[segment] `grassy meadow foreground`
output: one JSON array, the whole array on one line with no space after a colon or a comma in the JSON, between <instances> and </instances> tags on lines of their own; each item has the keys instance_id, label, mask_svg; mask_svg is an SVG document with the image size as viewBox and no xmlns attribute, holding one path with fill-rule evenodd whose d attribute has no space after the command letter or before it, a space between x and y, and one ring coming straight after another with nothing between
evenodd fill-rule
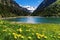
<instances>
[{"instance_id":1,"label":"grassy meadow foreground","mask_svg":"<svg viewBox=\"0 0 60 40\"><path fill-rule=\"evenodd\" d=\"M45 25L45 23L37 24L31 24L17 23L13 23L5 21L0 21L0 40L60 40L60 24L55 24L51 23L50 25L50 23L46 23Z\"/></svg>"}]
</instances>

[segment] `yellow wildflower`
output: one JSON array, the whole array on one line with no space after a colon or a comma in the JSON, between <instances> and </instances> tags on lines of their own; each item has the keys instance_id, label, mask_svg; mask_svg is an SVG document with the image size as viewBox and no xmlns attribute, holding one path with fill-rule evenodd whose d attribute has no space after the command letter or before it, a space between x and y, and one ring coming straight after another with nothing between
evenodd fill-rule
<instances>
[{"instance_id":1,"label":"yellow wildflower","mask_svg":"<svg viewBox=\"0 0 60 40\"><path fill-rule=\"evenodd\" d=\"M16 31L18 31L22 32L23 30L21 28Z\"/></svg>"},{"instance_id":2,"label":"yellow wildflower","mask_svg":"<svg viewBox=\"0 0 60 40\"><path fill-rule=\"evenodd\" d=\"M42 35L38 33L36 33L38 39L42 38L40 36Z\"/></svg>"},{"instance_id":3,"label":"yellow wildflower","mask_svg":"<svg viewBox=\"0 0 60 40\"><path fill-rule=\"evenodd\" d=\"M21 37L23 35L19 34L18 33L17 37Z\"/></svg>"},{"instance_id":4,"label":"yellow wildflower","mask_svg":"<svg viewBox=\"0 0 60 40\"><path fill-rule=\"evenodd\" d=\"M19 37L23 38L25 37L20 34L13 33L14 37L15 38L19 38Z\"/></svg>"},{"instance_id":5,"label":"yellow wildflower","mask_svg":"<svg viewBox=\"0 0 60 40\"><path fill-rule=\"evenodd\" d=\"M13 35L15 34L14 32Z\"/></svg>"},{"instance_id":6,"label":"yellow wildflower","mask_svg":"<svg viewBox=\"0 0 60 40\"><path fill-rule=\"evenodd\" d=\"M15 39L17 39L17 34L15 33L13 33Z\"/></svg>"},{"instance_id":7,"label":"yellow wildflower","mask_svg":"<svg viewBox=\"0 0 60 40\"><path fill-rule=\"evenodd\" d=\"M29 36L28 39L32 39L33 38Z\"/></svg>"},{"instance_id":8,"label":"yellow wildflower","mask_svg":"<svg viewBox=\"0 0 60 40\"><path fill-rule=\"evenodd\" d=\"M37 36L39 33L36 33Z\"/></svg>"},{"instance_id":9,"label":"yellow wildflower","mask_svg":"<svg viewBox=\"0 0 60 40\"><path fill-rule=\"evenodd\" d=\"M36 35L38 39L43 38L47 38L47 36L37 33L36 34Z\"/></svg>"},{"instance_id":10,"label":"yellow wildflower","mask_svg":"<svg viewBox=\"0 0 60 40\"><path fill-rule=\"evenodd\" d=\"M41 35L41 37L44 37L44 35Z\"/></svg>"},{"instance_id":11,"label":"yellow wildflower","mask_svg":"<svg viewBox=\"0 0 60 40\"><path fill-rule=\"evenodd\" d=\"M47 38L47 36L44 36L44 38Z\"/></svg>"},{"instance_id":12,"label":"yellow wildflower","mask_svg":"<svg viewBox=\"0 0 60 40\"><path fill-rule=\"evenodd\" d=\"M17 36L14 36L15 39L17 39Z\"/></svg>"},{"instance_id":13,"label":"yellow wildflower","mask_svg":"<svg viewBox=\"0 0 60 40\"><path fill-rule=\"evenodd\" d=\"M38 36L36 37L39 39L42 37Z\"/></svg>"},{"instance_id":14,"label":"yellow wildflower","mask_svg":"<svg viewBox=\"0 0 60 40\"><path fill-rule=\"evenodd\" d=\"M21 33L22 31L21 27L20 29L19 29Z\"/></svg>"},{"instance_id":15,"label":"yellow wildflower","mask_svg":"<svg viewBox=\"0 0 60 40\"><path fill-rule=\"evenodd\" d=\"M37 36L41 36L41 34L37 33L36 34Z\"/></svg>"},{"instance_id":16,"label":"yellow wildflower","mask_svg":"<svg viewBox=\"0 0 60 40\"><path fill-rule=\"evenodd\" d=\"M24 38L24 36L21 36L21 38Z\"/></svg>"}]
</instances>

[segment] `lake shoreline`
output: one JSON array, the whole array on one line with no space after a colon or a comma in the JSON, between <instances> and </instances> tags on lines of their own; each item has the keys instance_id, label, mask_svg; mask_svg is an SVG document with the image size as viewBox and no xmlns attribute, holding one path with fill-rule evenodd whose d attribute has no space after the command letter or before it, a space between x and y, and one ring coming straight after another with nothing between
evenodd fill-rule
<instances>
[{"instance_id":1,"label":"lake shoreline","mask_svg":"<svg viewBox=\"0 0 60 40\"><path fill-rule=\"evenodd\" d=\"M26 17L33 17L37 18L35 17L44 18L60 18L60 17L46 17L34 16L19 16L15 17L6 17L0 18L0 20L5 19L10 19L15 18Z\"/></svg>"}]
</instances>

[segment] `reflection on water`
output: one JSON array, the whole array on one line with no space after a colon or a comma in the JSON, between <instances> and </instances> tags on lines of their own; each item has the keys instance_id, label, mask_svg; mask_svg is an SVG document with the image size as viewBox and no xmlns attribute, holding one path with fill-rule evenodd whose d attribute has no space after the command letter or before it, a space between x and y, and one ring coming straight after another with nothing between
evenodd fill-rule
<instances>
[{"instance_id":1,"label":"reflection on water","mask_svg":"<svg viewBox=\"0 0 60 40\"><path fill-rule=\"evenodd\" d=\"M33 17L27 17L27 23L35 23L35 21Z\"/></svg>"},{"instance_id":2,"label":"reflection on water","mask_svg":"<svg viewBox=\"0 0 60 40\"><path fill-rule=\"evenodd\" d=\"M23 17L10 19L6 19L4 20L16 22L28 23L60 23L60 18L46 18L36 17L32 17L28 16L30 17Z\"/></svg>"}]
</instances>

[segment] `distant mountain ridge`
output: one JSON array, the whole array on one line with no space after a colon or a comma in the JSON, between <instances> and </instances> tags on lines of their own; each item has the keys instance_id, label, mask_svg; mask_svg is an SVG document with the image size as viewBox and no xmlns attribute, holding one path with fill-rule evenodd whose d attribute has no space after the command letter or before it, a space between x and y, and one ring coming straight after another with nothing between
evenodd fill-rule
<instances>
[{"instance_id":1,"label":"distant mountain ridge","mask_svg":"<svg viewBox=\"0 0 60 40\"><path fill-rule=\"evenodd\" d=\"M0 17L4 17L17 16L28 16L29 12L27 9L20 6L13 0L0 0Z\"/></svg>"},{"instance_id":2,"label":"distant mountain ridge","mask_svg":"<svg viewBox=\"0 0 60 40\"><path fill-rule=\"evenodd\" d=\"M32 14L36 8L31 6L22 6L31 12Z\"/></svg>"}]
</instances>

